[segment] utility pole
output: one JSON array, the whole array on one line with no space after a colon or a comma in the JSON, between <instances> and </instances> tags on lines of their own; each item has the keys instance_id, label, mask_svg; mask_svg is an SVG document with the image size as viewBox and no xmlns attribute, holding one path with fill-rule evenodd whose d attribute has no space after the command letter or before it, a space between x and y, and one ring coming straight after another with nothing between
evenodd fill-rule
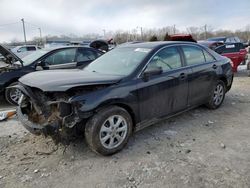
<instances>
[{"instance_id":1,"label":"utility pole","mask_svg":"<svg viewBox=\"0 0 250 188\"><path fill-rule=\"evenodd\" d=\"M173 34L176 34L176 25L173 25Z\"/></svg>"},{"instance_id":2,"label":"utility pole","mask_svg":"<svg viewBox=\"0 0 250 188\"><path fill-rule=\"evenodd\" d=\"M26 36L25 27L24 18L21 19L23 26L24 40L26 46L27 41L26 40Z\"/></svg>"},{"instance_id":3,"label":"utility pole","mask_svg":"<svg viewBox=\"0 0 250 188\"><path fill-rule=\"evenodd\" d=\"M138 29L139 27L141 35L141 39L143 42L143 28L138 26L137 27L136 29Z\"/></svg>"},{"instance_id":4,"label":"utility pole","mask_svg":"<svg viewBox=\"0 0 250 188\"><path fill-rule=\"evenodd\" d=\"M38 28L40 35L40 45L42 45L42 35L41 28Z\"/></svg>"},{"instance_id":5,"label":"utility pole","mask_svg":"<svg viewBox=\"0 0 250 188\"><path fill-rule=\"evenodd\" d=\"M141 31L141 39L143 42L143 32L142 27L140 27Z\"/></svg>"},{"instance_id":6,"label":"utility pole","mask_svg":"<svg viewBox=\"0 0 250 188\"><path fill-rule=\"evenodd\" d=\"M204 30L204 35L206 41L207 38L207 25L205 23Z\"/></svg>"},{"instance_id":7,"label":"utility pole","mask_svg":"<svg viewBox=\"0 0 250 188\"><path fill-rule=\"evenodd\" d=\"M107 30L103 29L104 37L105 39L106 35L106 31Z\"/></svg>"}]
</instances>

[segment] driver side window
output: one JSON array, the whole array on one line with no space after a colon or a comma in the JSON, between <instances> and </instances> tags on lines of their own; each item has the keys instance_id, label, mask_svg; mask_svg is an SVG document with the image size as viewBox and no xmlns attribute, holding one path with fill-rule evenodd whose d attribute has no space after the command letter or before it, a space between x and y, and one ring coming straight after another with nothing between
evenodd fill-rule
<instances>
[{"instance_id":1,"label":"driver side window","mask_svg":"<svg viewBox=\"0 0 250 188\"><path fill-rule=\"evenodd\" d=\"M58 65L62 64L71 63L75 61L76 49L74 48L70 49L61 50L56 52L44 59L44 63L47 65Z\"/></svg>"},{"instance_id":2,"label":"driver side window","mask_svg":"<svg viewBox=\"0 0 250 188\"><path fill-rule=\"evenodd\" d=\"M149 69L155 67L161 67L164 73L170 70L175 69L182 67L180 54L179 53L176 47L169 47L161 50L156 54L155 54L150 63L149 63L147 68Z\"/></svg>"}]
</instances>

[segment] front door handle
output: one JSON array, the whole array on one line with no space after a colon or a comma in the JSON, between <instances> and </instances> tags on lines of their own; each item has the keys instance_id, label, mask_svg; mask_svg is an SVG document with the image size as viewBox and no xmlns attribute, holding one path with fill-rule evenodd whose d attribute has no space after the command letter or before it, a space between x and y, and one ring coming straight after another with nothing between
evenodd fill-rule
<instances>
[{"instance_id":1,"label":"front door handle","mask_svg":"<svg viewBox=\"0 0 250 188\"><path fill-rule=\"evenodd\" d=\"M212 67L213 69L217 69L217 65L215 63Z\"/></svg>"},{"instance_id":2,"label":"front door handle","mask_svg":"<svg viewBox=\"0 0 250 188\"><path fill-rule=\"evenodd\" d=\"M184 80L186 78L186 74L185 73L181 73L179 76L180 81L181 80Z\"/></svg>"}]
</instances>

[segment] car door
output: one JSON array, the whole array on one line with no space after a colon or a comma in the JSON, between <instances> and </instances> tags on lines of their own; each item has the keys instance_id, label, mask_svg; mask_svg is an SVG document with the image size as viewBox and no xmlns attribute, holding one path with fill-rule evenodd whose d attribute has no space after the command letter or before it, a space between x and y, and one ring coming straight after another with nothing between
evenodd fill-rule
<instances>
[{"instance_id":1,"label":"car door","mask_svg":"<svg viewBox=\"0 0 250 188\"><path fill-rule=\"evenodd\" d=\"M78 48L76 58L77 66L76 64L77 68L82 68L86 66L91 62L97 58L101 55L101 52L97 52L96 50L93 50L89 48Z\"/></svg>"},{"instance_id":2,"label":"car door","mask_svg":"<svg viewBox=\"0 0 250 188\"><path fill-rule=\"evenodd\" d=\"M188 87L187 76L189 69L184 67L183 68L182 59L178 47L165 47L157 52L151 59L147 65L145 69L141 74L137 85L139 102L140 118L142 122L150 120L177 112L186 108L187 107ZM144 80L143 73L153 67L160 67L163 72L158 75L151 75L148 79Z\"/></svg>"},{"instance_id":3,"label":"car door","mask_svg":"<svg viewBox=\"0 0 250 188\"><path fill-rule=\"evenodd\" d=\"M76 60L75 62L77 48L69 48L67 49L61 49L56 51L48 56L44 59L42 61L43 67L45 70L62 69L67 69L76 68L77 65Z\"/></svg>"},{"instance_id":4,"label":"car door","mask_svg":"<svg viewBox=\"0 0 250 188\"><path fill-rule=\"evenodd\" d=\"M181 49L182 48L186 66L191 68L192 71L189 73L188 78L189 87L188 96L188 105L190 106L194 106L202 104L208 100L210 96L214 86L216 79L216 72L219 65L218 64L213 56L203 49L197 46L191 45L182 45Z\"/></svg>"}]
</instances>

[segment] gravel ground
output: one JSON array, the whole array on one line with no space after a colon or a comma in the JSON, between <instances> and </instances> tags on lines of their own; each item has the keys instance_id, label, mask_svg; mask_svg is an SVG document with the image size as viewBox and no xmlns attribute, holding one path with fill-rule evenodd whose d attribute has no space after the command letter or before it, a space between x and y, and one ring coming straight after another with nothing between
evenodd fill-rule
<instances>
[{"instance_id":1,"label":"gravel ground","mask_svg":"<svg viewBox=\"0 0 250 188\"><path fill-rule=\"evenodd\" d=\"M0 122L0 187L56 187L60 188L67 187L183 187L250 187L250 91L250 77L246 77L246 71L240 71L235 77L232 89L227 94L223 105L218 110L212 111L203 106L145 129L133 135L126 148L119 153L109 157L99 156L89 150L83 139L79 139L66 148L60 145L55 147L51 139L40 136L34 136L24 130L15 118L5 122ZM8 109L8 105L2 105L0 109Z\"/></svg>"}]
</instances>

